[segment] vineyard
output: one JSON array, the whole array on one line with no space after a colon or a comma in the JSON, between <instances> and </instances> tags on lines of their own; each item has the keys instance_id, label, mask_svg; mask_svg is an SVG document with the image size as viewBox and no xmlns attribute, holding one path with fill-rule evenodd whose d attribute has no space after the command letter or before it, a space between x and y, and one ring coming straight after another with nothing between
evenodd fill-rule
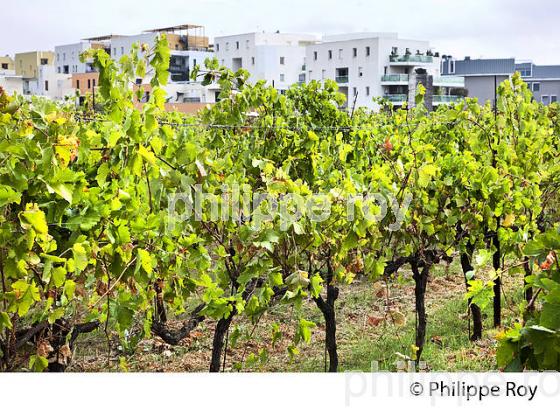
<instances>
[{"instance_id":1,"label":"vineyard","mask_svg":"<svg viewBox=\"0 0 560 410\"><path fill-rule=\"evenodd\" d=\"M454 370L560 370L560 161L560 106L537 104L519 74L499 86L496 107L469 99L428 112L420 89L413 108L395 109L381 100L378 114L361 109L340 110L345 100L333 81L296 85L283 94L262 82L250 83L244 70L233 73L210 59L191 76L207 85L215 82L221 89L220 100L193 117L163 110L170 55L164 35L152 46L140 45L116 62L102 48L86 52L99 72L99 93L78 109L74 103L7 95L0 90L0 370L7 371L154 370L138 353L150 348L167 353L168 370L252 371L257 370L323 371L368 370L372 360L393 371L395 361L444 371L450 349L463 348L471 352ZM148 73L151 79L150 99L139 109L133 84ZM95 366L84 366L86 355L100 357Z\"/></svg>"}]
</instances>

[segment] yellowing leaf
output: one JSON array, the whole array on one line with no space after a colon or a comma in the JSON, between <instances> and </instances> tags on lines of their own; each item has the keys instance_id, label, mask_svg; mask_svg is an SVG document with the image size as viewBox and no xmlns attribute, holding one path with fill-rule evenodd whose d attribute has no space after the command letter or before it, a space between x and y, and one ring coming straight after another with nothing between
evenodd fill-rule
<instances>
[{"instance_id":1,"label":"yellowing leaf","mask_svg":"<svg viewBox=\"0 0 560 410\"><path fill-rule=\"evenodd\" d=\"M507 215L506 216L501 224L506 228L512 226L515 221L516 218L514 214L511 213Z\"/></svg>"}]
</instances>

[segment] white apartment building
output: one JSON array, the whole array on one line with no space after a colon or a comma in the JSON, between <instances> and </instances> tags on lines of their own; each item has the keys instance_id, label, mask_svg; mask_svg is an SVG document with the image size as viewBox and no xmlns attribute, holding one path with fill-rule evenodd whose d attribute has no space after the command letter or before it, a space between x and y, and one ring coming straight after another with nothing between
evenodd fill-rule
<instances>
[{"instance_id":1,"label":"white apartment building","mask_svg":"<svg viewBox=\"0 0 560 410\"><path fill-rule=\"evenodd\" d=\"M91 60L82 63L80 60L80 55L85 51L92 48L103 48L108 49L112 36L107 36L91 39L85 39L77 43L55 46L55 62L56 72L59 74L80 74L92 72L94 71Z\"/></svg>"},{"instance_id":2,"label":"white apartment building","mask_svg":"<svg viewBox=\"0 0 560 410\"><path fill-rule=\"evenodd\" d=\"M264 80L269 84L282 91L287 89L293 84L301 81L300 75L305 64L306 47L319 41L318 36L307 34L273 33L266 33L262 32L216 37L214 41L214 49L219 63L235 71L242 68L250 73L249 81L254 82Z\"/></svg>"},{"instance_id":3,"label":"white apartment building","mask_svg":"<svg viewBox=\"0 0 560 410\"><path fill-rule=\"evenodd\" d=\"M72 76L69 74L59 74L56 70L55 66L50 65L39 66L39 70L37 78L24 80L23 85L23 95L34 95L46 97L55 100L61 100L67 97L73 96L76 90L72 88Z\"/></svg>"},{"instance_id":4,"label":"white apartment building","mask_svg":"<svg viewBox=\"0 0 560 410\"><path fill-rule=\"evenodd\" d=\"M384 97L397 106L406 101L413 103L419 77L426 74L432 77L434 93L433 105L455 100L448 95L451 89L464 87L464 81L461 85L461 79L454 79L451 88L448 79L442 79L440 75L440 59L438 54L432 52L428 41L400 39L396 33L353 33L324 37L321 43L309 45L306 49L306 81L331 79L337 82L342 93L347 96L347 106L367 107L375 110L379 106L373 102L373 97Z\"/></svg>"}]
</instances>

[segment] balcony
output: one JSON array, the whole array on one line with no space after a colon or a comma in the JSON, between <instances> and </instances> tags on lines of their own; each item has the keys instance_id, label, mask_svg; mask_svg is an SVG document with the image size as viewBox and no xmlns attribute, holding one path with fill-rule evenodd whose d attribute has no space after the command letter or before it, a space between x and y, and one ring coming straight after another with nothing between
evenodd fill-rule
<instances>
[{"instance_id":1,"label":"balcony","mask_svg":"<svg viewBox=\"0 0 560 410\"><path fill-rule=\"evenodd\" d=\"M387 74L382 76L381 83L384 85L391 85L408 84L409 79L409 75L407 74Z\"/></svg>"},{"instance_id":2,"label":"balcony","mask_svg":"<svg viewBox=\"0 0 560 410\"><path fill-rule=\"evenodd\" d=\"M465 81L464 77L450 76L441 76L439 77L434 77L433 80L433 84L434 86L445 87L464 88L465 86Z\"/></svg>"},{"instance_id":3,"label":"balcony","mask_svg":"<svg viewBox=\"0 0 560 410\"><path fill-rule=\"evenodd\" d=\"M409 54L401 56L395 55L389 55L389 61L395 65L413 65L425 63L433 63L433 56L423 55L416 55Z\"/></svg>"},{"instance_id":4,"label":"balcony","mask_svg":"<svg viewBox=\"0 0 560 410\"><path fill-rule=\"evenodd\" d=\"M340 75L342 76L337 76L335 77L335 81L340 84L341 83L346 84L344 83L348 83L349 79L348 75Z\"/></svg>"},{"instance_id":5,"label":"balcony","mask_svg":"<svg viewBox=\"0 0 560 410\"><path fill-rule=\"evenodd\" d=\"M433 104L445 104L454 103L458 102L463 99L463 97L455 95L434 95L432 101Z\"/></svg>"},{"instance_id":6,"label":"balcony","mask_svg":"<svg viewBox=\"0 0 560 410\"><path fill-rule=\"evenodd\" d=\"M407 101L408 97L407 94L388 94L383 96L383 98L394 104L399 105Z\"/></svg>"}]
</instances>

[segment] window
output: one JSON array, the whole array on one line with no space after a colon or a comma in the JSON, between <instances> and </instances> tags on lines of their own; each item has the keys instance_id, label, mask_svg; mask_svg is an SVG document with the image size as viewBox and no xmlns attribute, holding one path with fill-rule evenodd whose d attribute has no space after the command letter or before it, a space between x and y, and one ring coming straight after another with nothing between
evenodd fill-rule
<instances>
[{"instance_id":1,"label":"window","mask_svg":"<svg viewBox=\"0 0 560 410\"><path fill-rule=\"evenodd\" d=\"M237 42L236 40L236 49L239 50L240 45L238 40Z\"/></svg>"},{"instance_id":2,"label":"window","mask_svg":"<svg viewBox=\"0 0 560 410\"><path fill-rule=\"evenodd\" d=\"M91 79L88 79L87 82L88 85L87 86L88 89L92 88L91 87Z\"/></svg>"},{"instance_id":3,"label":"window","mask_svg":"<svg viewBox=\"0 0 560 410\"><path fill-rule=\"evenodd\" d=\"M533 92L537 92L540 91L540 83L533 83L532 86Z\"/></svg>"},{"instance_id":4,"label":"window","mask_svg":"<svg viewBox=\"0 0 560 410\"><path fill-rule=\"evenodd\" d=\"M318 52L316 51L313 52L313 57L315 61L317 60L318 56Z\"/></svg>"},{"instance_id":5,"label":"window","mask_svg":"<svg viewBox=\"0 0 560 410\"><path fill-rule=\"evenodd\" d=\"M331 60L332 58L332 50L328 50L328 59Z\"/></svg>"},{"instance_id":6,"label":"window","mask_svg":"<svg viewBox=\"0 0 560 410\"><path fill-rule=\"evenodd\" d=\"M370 47L368 46L366 46L366 56L370 56Z\"/></svg>"},{"instance_id":7,"label":"window","mask_svg":"<svg viewBox=\"0 0 560 410\"><path fill-rule=\"evenodd\" d=\"M392 47L392 54L394 55L398 55L398 47Z\"/></svg>"},{"instance_id":8,"label":"window","mask_svg":"<svg viewBox=\"0 0 560 410\"><path fill-rule=\"evenodd\" d=\"M56 61L59 61L60 59L60 54L58 53L57 52Z\"/></svg>"},{"instance_id":9,"label":"window","mask_svg":"<svg viewBox=\"0 0 560 410\"><path fill-rule=\"evenodd\" d=\"M557 101L557 96L555 95L551 95L550 98L550 102L552 103L556 103Z\"/></svg>"},{"instance_id":10,"label":"window","mask_svg":"<svg viewBox=\"0 0 560 410\"><path fill-rule=\"evenodd\" d=\"M343 58L343 49L339 49L338 52L338 58L341 59Z\"/></svg>"},{"instance_id":11,"label":"window","mask_svg":"<svg viewBox=\"0 0 560 410\"><path fill-rule=\"evenodd\" d=\"M281 56L280 59L280 64L283 65L285 64L285 57Z\"/></svg>"},{"instance_id":12,"label":"window","mask_svg":"<svg viewBox=\"0 0 560 410\"><path fill-rule=\"evenodd\" d=\"M48 91L49 90L48 85L48 80L46 80L45 83L45 91Z\"/></svg>"},{"instance_id":13,"label":"window","mask_svg":"<svg viewBox=\"0 0 560 410\"><path fill-rule=\"evenodd\" d=\"M80 81L78 80L76 80L76 88L78 88L79 90L80 86Z\"/></svg>"},{"instance_id":14,"label":"window","mask_svg":"<svg viewBox=\"0 0 560 410\"><path fill-rule=\"evenodd\" d=\"M8 64L6 63L2 63L2 69L8 69Z\"/></svg>"},{"instance_id":15,"label":"window","mask_svg":"<svg viewBox=\"0 0 560 410\"><path fill-rule=\"evenodd\" d=\"M455 61L453 60L449 60L449 72L450 74L454 74L455 72Z\"/></svg>"},{"instance_id":16,"label":"window","mask_svg":"<svg viewBox=\"0 0 560 410\"><path fill-rule=\"evenodd\" d=\"M121 47L121 55L124 55L124 47Z\"/></svg>"},{"instance_id":17,"label":"window","mask_svg":"<svg viewBox=\"0 0 560 410\"><path fill-rule=\"evenodd\" d=\"M226 42L226 47L225 45L226 51L229 51L229 42Z\"/></svg>"},{"instance_id":18,"label":"window","mask_svg":"<svg viewBox=\"0 0 560 410\"><path fill-rule=\"evenodd\" d=\"M63 53L63 61L67 60L66 59L66 55L67 54Z\"/></svg>"},{"instance_id":19,"label":"window","mask_svg":"<svg viewBox=\"0 0 560 410\"><path fill-rule=\"evenodd\" d=\"M57 73L59 73L60 75L61 71L61 67L57 67Z\"/></svg>"},{"instance_id":20,"label":"window","mask_svg":"<svg viewBox=\"0 0 560 410\"><path fill-rule=\"evenodd\" d=\"M323 69L321 75L321 79L324 80L326 76L326 71L327 70Z\"/></svg>"},{"instance_id":21,"label":"window","mask_svg":"<svg viewBox=\"0 0 560 410\"><path fill-rule=\"evenodd\" d=\"M363 77L363 67L358 67L358 75L359 77Z\"/></svg>"},{"instance_id":22,"label":"window","mask_svg":"<svg viewBox=\"0 0 560 410\"><path fill-rule=\"evenodd\" d=\"M312 78L312 70L309 70L308 74L309 82Z\"/></svg>"},{"instance_id":23,"label":"window","mask_svg":"<svg viewBox=\"0 0 560 410\"><path fill-rule=\"evenodd\" d=\"M541 98L542 103L546 105L548 105L549 101L549 96L547 95L543 95Z\"/></svg>"},{"instance_id":24,"label":"window","mask_svg":"<svg viewBox=\"0 0 560 410\"><path fill-rule=\"evenodd\" d=\"M353 48L353 57L357 57L357 48Z\"/></svg>"},{"instance_id":25,"label":"window","mask_svg":"<svg viewBox=\"0 0 560 410\"><path fill-rule=\"evenodd\" d=\"M353 95L356 96L358 95L358 92L356 87L353 87Z\"/></svg>"},{"instance_id":26,"label":"window","mask_svg":"<svg viewBox=\"0 0 560 410\"><path fill-rule=\"evenodd\" d=\"M251 57L251 61L252 65L255 65L255 57Z\"/></svg>"},{"instance_id":27,"label":"window","mask_svg":"<svg viewBox=\"0 0 560 410\"><path fill-rule=\"evenodd\" d=\"M92 82L93 87L95 88L96 86L96 79L93 79Z\"/></svg>"},{"instance_id":28,"label":"window","mask_svg":"<svg viewBox=\"0 0 560 410\"><path fill-rule=\"evenodd\" d=\"M348 77L349 72L348 67L343 67L345 68L337 68L335 72L335 78L336 82L341 83L348 83L349 78Z\"/></svg>"},{"instance_id":29,"label":"window","mask_svg":"<svg viewBox=\"0 0 560 410\"><path fill-rule=\"evenodd\" d=\"M246 40L246 49L249 49L250 47L250 41L248 40Z\"/></svg>"},{"instance_id":30,"label":"window","mask_svg":"<svg viewBox=\"0 0 560 410\"><path fill-rule=\"evenodd\" d=\"M284 82L285 80L285 74L280 74L280 82Z\"/></svg>"},{"instance_id":31,"label":"window","mask_svg":"<svg viewBox=\"0 0 560 410\"><path fill-rule=\"evenodd\" d=\"M193 67L195 67L197 63L197 60L195 59L193 59Z\"/></svg>"},{"instance_id":32,"label":"window","mask_svg":"<svg viewBox=\"0 0 560 410\"><path fill-rule=\"evenodd\" d=\"M368 86L366 86L365 90L366 96L370 96L370 87Z\"/></svg>"},{"instance_id":33,"label":"window","mask_svg":"<svg viewBox=\"0 0 560 410\"><path fill-rule=\"evenodd\" d=\"M216 43L216 51L218 51L219 53L220 47L219 43Z\"/></svg>"}]
</instances>

